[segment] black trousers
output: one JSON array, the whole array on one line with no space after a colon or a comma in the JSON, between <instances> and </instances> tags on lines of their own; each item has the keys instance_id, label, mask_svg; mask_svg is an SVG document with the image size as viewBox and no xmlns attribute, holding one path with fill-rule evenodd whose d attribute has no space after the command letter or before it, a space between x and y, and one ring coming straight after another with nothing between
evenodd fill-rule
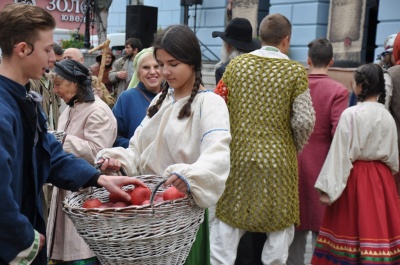
<instances>
[{"instance_id":1,"label":"black trousers","mask_svg":"<svg viewBox=\"0 0 400 265\"><path fill-rule=\"evenodd\" d=\"M262 250L267 237L265 233L246 232L242 237L239 243L238 247L236 260L234 265L263 265L261 259Z\"/></svg>"}]
</instances>

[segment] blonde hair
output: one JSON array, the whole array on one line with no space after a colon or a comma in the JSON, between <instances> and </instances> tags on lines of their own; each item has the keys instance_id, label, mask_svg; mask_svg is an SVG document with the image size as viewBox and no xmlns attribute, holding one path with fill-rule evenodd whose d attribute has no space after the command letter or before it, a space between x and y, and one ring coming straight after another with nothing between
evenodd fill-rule
<instances>
[{"instance_id":1,"label":"blonde hair","mask_svg":"<svg viewBox=\"0 0 400 265\"><path fill-rule=\"evenodd\" d=\"M139 75L138 71L141 64L144 58L150 55L151 56L153 56L154 49L152 47L141 50L135 57L133 63L134 72L131 80L129 84L128 88L136 88L140 81L139 79Z\"/></svg>"}]
</instances>

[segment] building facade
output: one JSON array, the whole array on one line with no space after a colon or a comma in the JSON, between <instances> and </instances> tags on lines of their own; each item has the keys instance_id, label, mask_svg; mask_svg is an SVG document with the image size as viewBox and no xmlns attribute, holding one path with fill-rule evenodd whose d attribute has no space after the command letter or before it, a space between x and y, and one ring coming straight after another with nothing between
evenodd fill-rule
<instances>
[{"instance_id":1,"label":"building facade","mask_svg":"<svg viewBox=\"0 0 400 265\"><path fill-rule=\"evenodd\" d=\"M258 22L267 14L274 13L280 13L288 17L293 26L290 54L292 59L305 63L307 59L307 44L315 38L320 37L336 36L338 40L337 50L350 45L359 46L360 51L358 61L348 61L342 58L338 61L338 66L353 66L357 64L374 61L376 57L383 49L383 42L387 36L400 31L400 18L397 13L400 8L400 1L396 0L259 0L258 9ZM188 14L187 24L194 30L201 43L204 60L219 61L222 42L220 38L212 38L211 33L215 31L223 31L226 24L226 0L203 0L201 5L191 5L185 11L185 6L181 5L184 0L144 0L140 2L147 6L153 6L158 8L158 14L157 21L159 30L173 24L183 24L185 20L184 14ZM132 4L132 0L114 0L109 12L108 33L126 31L126 5ZM356 24L360 27L359 34L354 33L353 35L359 37L358 41L345 36L347 34L352 35L351 32L354 28L354 21L362 19L361 25ZM341 32L341 29L346 30L350 32ZM243 0L235 0L239 2L246 2ZM361 12L358 5L362 6Z\"/></svg>"}]
</instances>

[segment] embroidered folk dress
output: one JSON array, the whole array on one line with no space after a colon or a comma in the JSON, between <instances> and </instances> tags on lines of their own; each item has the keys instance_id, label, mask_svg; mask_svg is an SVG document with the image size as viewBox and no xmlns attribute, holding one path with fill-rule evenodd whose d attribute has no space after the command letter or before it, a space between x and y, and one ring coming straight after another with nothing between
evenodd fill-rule
<instances>
[{"instance_id":1,"label":"embroidered folk dress","mask_svg":"<svg viewBox=\"0 0 400 265\"><path fill-rule=\"evenodd\" d=\"M400 207L394 182L393 173L397 172L399 168L396 125L390 113L386 110L384 105L376 102L363 102L345 110L342 114L327 157L316 183L315 187L329 195L332 204L326 208L326 212L321 227L312 261L312 265L329 264L399 264L400 258Z\"/></svg>"},{"instance_id":2,"label":"embroidered folk dress","mask_svg":"<svg viewBox=\"0 0 400 265\"><path fill-rule=\"evenodd\" d=\"M178 115L183 105L187 103L189 96L175 101L173 88L170 88L157 114L150 118L146 116L130 140L128 149L120 147L105 149L99 152L97 157L114 158L120 161L129 176L152 174L168 177L174 174L181 176L187 183L197 205L201 207L206 208L215 204L225 188L225 182L230 170L230 155L229 144L231 139L228 110L225 103L221 97L208 90L199 91L191 105L192 114L189 118L178 119ZM207 265L210 261L209 249L208 219L206 215L200 228L190 254L185 264ZM157 95L150 105L154 105L160 95Z\"/></svg>"}]
</instances>

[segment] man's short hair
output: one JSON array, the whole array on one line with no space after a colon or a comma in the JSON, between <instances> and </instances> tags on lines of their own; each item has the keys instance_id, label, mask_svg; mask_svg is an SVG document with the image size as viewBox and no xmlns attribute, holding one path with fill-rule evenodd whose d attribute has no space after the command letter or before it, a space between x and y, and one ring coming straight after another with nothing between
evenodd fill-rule
<instances>
[{"instance_id":1,"label":"man's short hair","mask_svg":"<svg viewBox=\"0 0 400 265\"><path fill-rule=\"evenodd\" d=\"M2 56L7 57L11 56L15 44L22 42L28 43L32 45L38 40L38 31L42 30L53 30L57 24L51 14L41 7L18 3L11 3L6 5L2 11L0 11L0 47L2 51Z\"/></svg>"},{"instance_id":2,"label":"man's short hair","mask_svg":"<svg viewBox=\"0 0 400 265\"><path fill-rule=\"evenodd\" d=\"M308 51L308 56L310 59L314 67L320 68L327 67L332 59L333 57L333 48L331 43L328 39L324 38L317 38L309 43L308 46L309 50Z\"/></svg>"},{"instance_id":3,"label":"man's short hair","mask_svg":"<svg viewBox=\"0 0 400 265\"><path fill-rule=\"evenodd\" d=\"M125 43L125 45L128 45L133 49L137 48L139 53L142 49L142 45L141 41L137 38L128 38Z\"/></svg>"},{"instance_id":4,"label":"man's short hair","mask_svg":"<svg viewBox=\"0 0 400 265\"><path fill-rule=\"evenodd\" d=\"M278 13L277 13L266 16L261 22L259 28L259 35L263 43L265 44L274 46L279 45L282 40L286 37L290 38L292 26L289 20L284 16Z\"/></svg>"}]
</instances>

